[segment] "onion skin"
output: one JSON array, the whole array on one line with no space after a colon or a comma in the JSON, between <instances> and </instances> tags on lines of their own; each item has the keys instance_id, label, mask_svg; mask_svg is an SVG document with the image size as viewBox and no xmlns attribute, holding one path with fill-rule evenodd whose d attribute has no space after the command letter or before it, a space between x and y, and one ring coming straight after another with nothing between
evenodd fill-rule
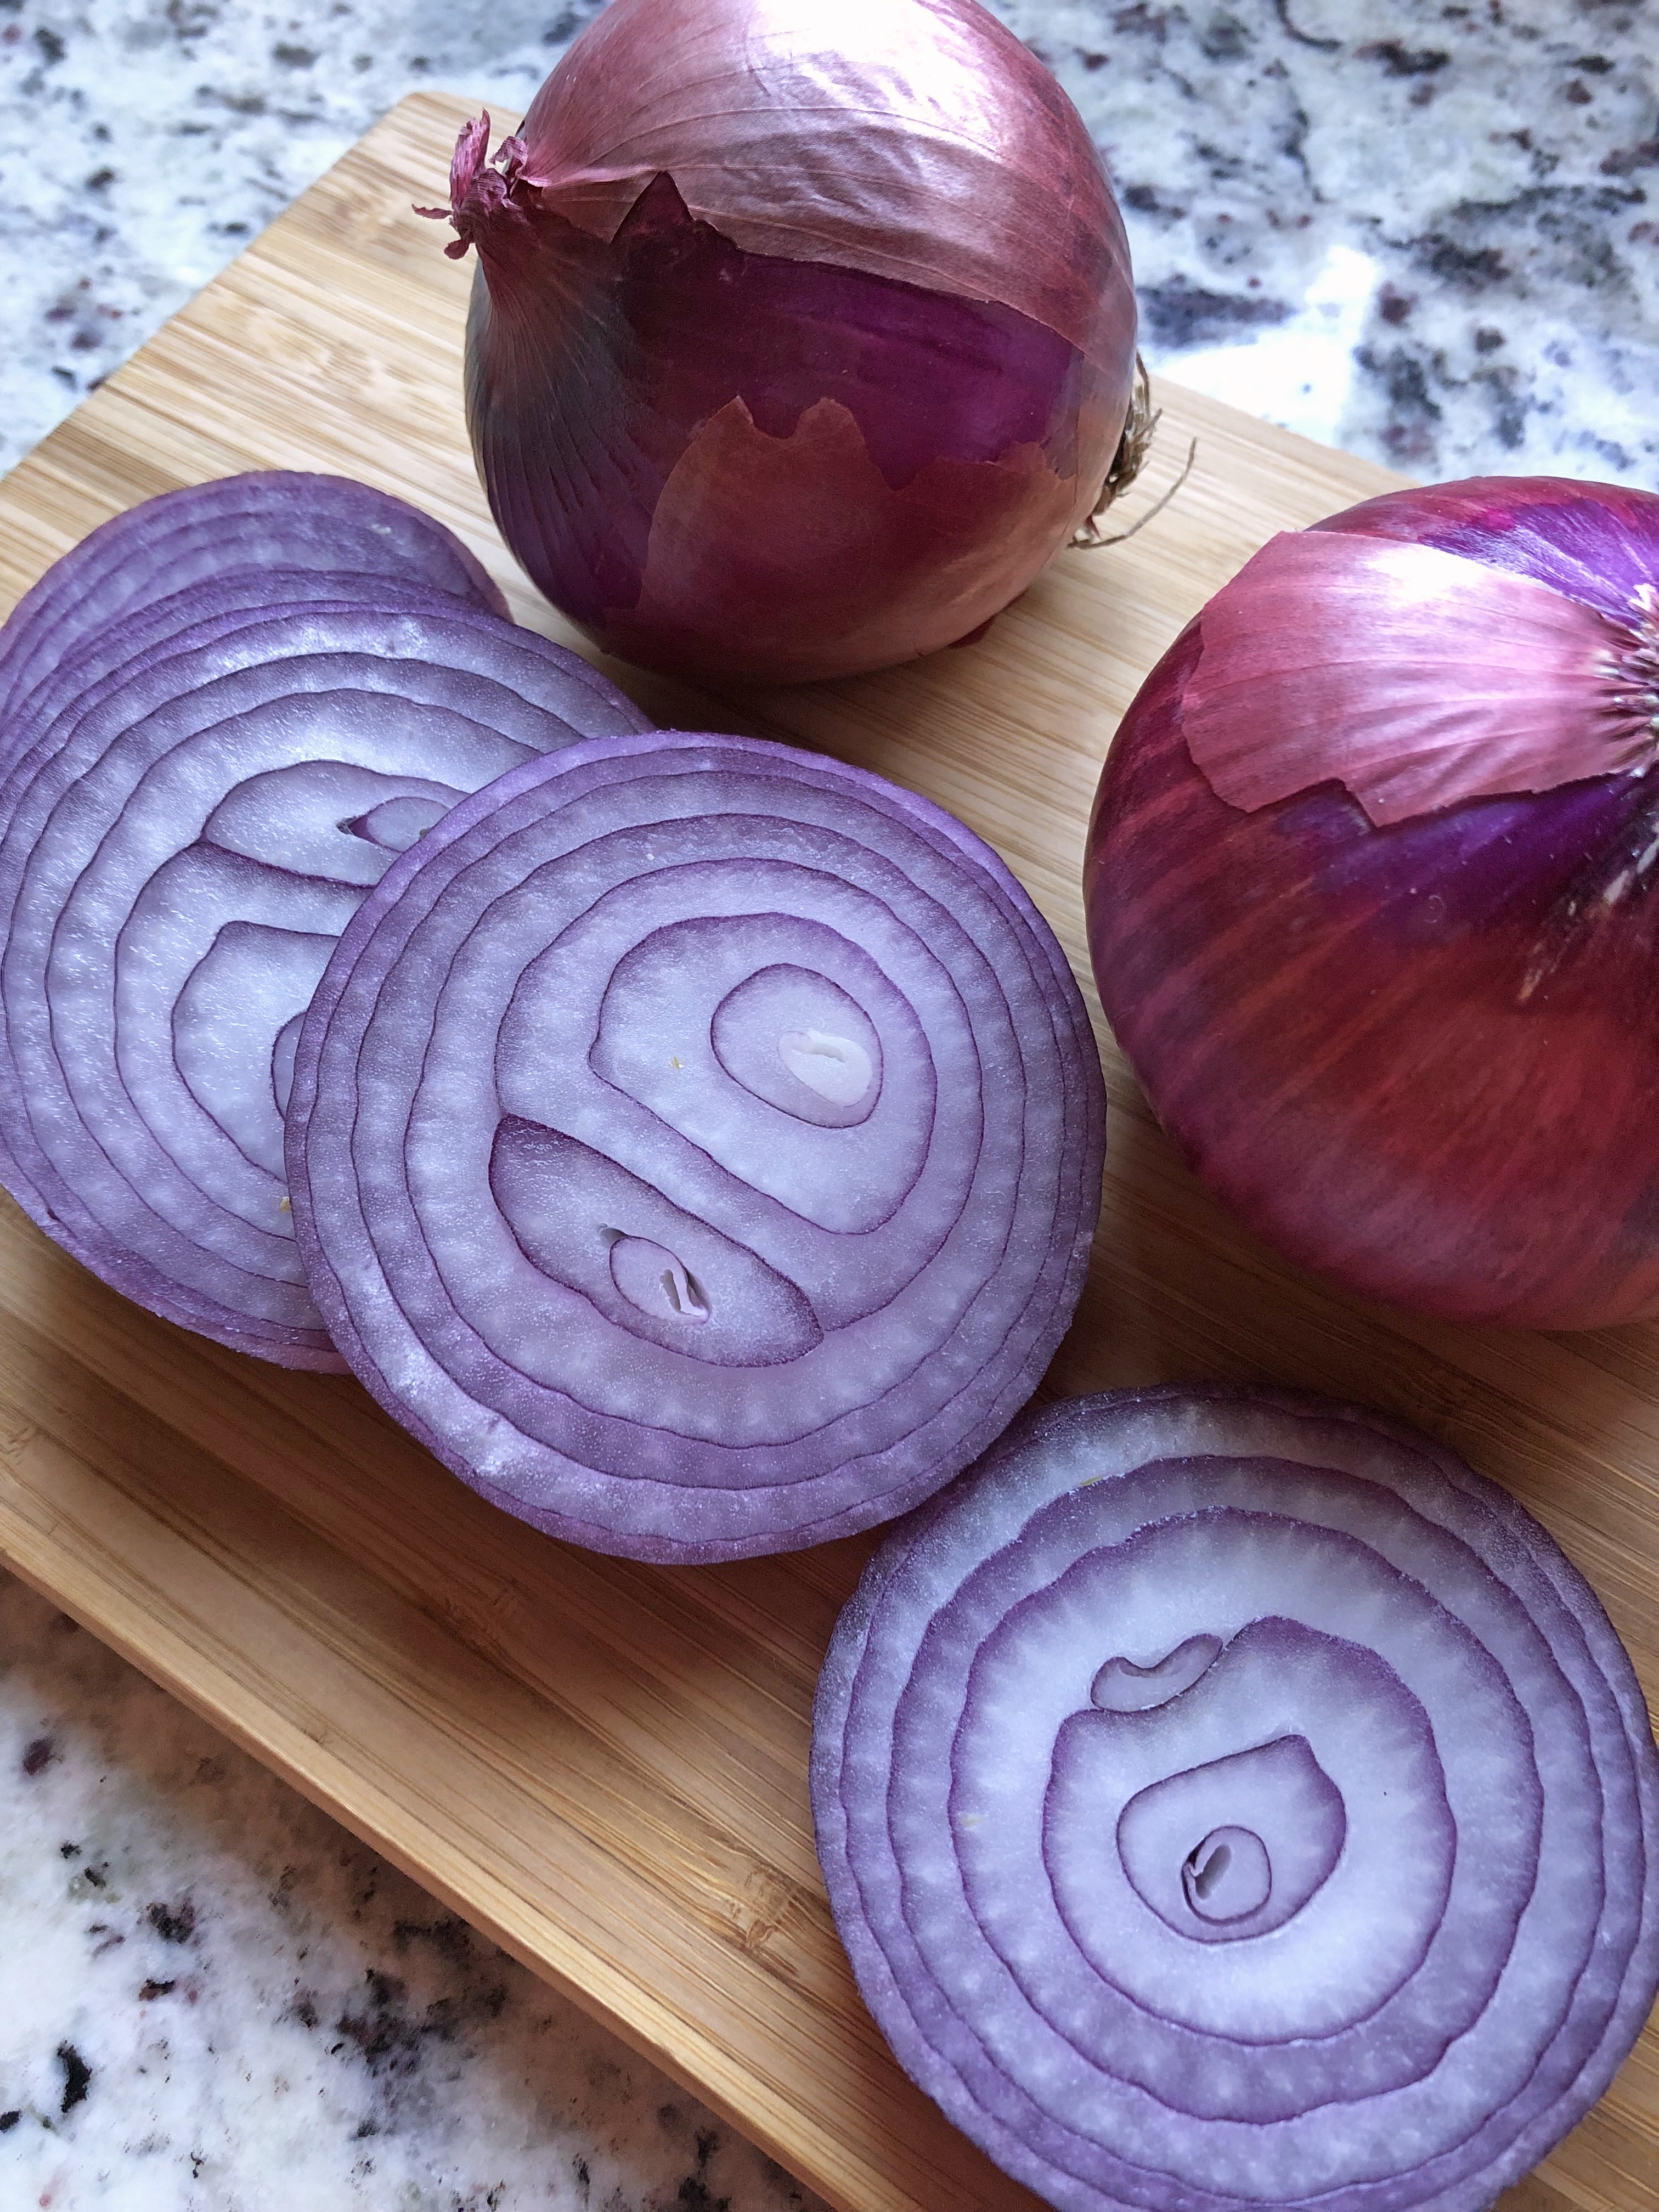
<instances>
[{"instance_id":1,"label":"onion skin","mask_svg":"<svg viewBox=\"0 0 1659 2212\"><path fill-rule=\"evenodd\" d=\"M997 2163L1063 2212L1482 2212L1589 2111L1641 2032L1659 1984L1659 1763L1639 1683L1595 1595L1535 1522L1449 1452L1382 1417L1295 1394L1201 1385L1110 1394L1026 1414L963 1480L890 1534L836 1626L815 1699L811 1784L817 1840L835 1915L866 1999L907 2071Z\"/></svg>"},{"instance_id":2,"label":"onion skin","mask_svg":"<svg viewBox=\"0 0 1659 2212\"><path fill-rule=\"evenodd\" d=\"M608 650L686 673L800 680L881 666L965 638L1010 603L1095 506L1120 440L1133 376L1134 305L1121 224L1095 148L1054 79L973 0L899 0L836 15L832 48L807 0L615 0L553 73L495 171L483 167L487 120L464 131L451 182L458 246L480 253L468 337L466 407L479 469L501 532L540 589Z\"/></svg>"},{"instance_id":3,"label":"onion skin","mask_svg":"<svg viewBox=\"0 0 1659 2212\"><path fill-rule=\"evenodd\" d=\"M1171 647L1130 708L1102 774L1084 872L1091 953L1107 1014L1161 1121L1201 1176L1252 1228L1301 1264L1363 1295L1453 1320L1553 1328L1600 1327L1659 1311L1659 1157L1651 1104L1659 1089L1659 916L1643 859L1656 834L1651 774L1579 774L1549 788L1477 797L1380 827L1333 781L1247 812L1219 798L1188 749L1182 712L1205 645L1201 616ZM1659 574L1659 499L1636 491L1548 480L1492 479L1386 495L1318 526L1318 530L1423 544L1542 583L1622 627L1624 665L1644 680L1631 627ZM1587 699L1582 762L1595 763L1596 702Z\"/></svg>"}]
</instances>

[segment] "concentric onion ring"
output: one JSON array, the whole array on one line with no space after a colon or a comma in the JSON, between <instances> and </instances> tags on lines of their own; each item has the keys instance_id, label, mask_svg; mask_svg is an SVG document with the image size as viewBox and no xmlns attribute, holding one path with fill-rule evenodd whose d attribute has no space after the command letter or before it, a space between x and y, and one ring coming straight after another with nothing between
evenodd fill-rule
<instances>
[{"instance_id":1,"label":"concentric onion ring","mask_svg":"<svg viewBox=\"0 0 1659 2212\"><path fill-rule=\"evenodd\" d=\"M1598 2098L1645 2021L1659 1983L1659 1763L1631 1663L1583 1578L1515 1502L1444 1451L1380 1419L1297 1396L1214 1389L1134 1392L1073 1402L1018 1425L967 1480L889 1538L837 1626L818 1689L811 1778L819 1849L836 1918L866 1998L906 2069L997 2161L1065 2211L1242 2212L1317 2203L1322 2212L1474 2212L1535 2163Z\"/></svg>"},{"instance_id":2,"label":"concentric onion ring","mask_svg":"<svg viewBox=\"0 0 1659 2212\"><path fill-rule=\"evenodd\" d=\"M939 809L862 771L759 741L678 734L596 742L528 766L459 808L391 870L343 938L302 1031L289 1120L289 1164L301 1248L334 1339L374 1395L469 1484L534 1524L599 1548L667 1561L724 1559L809 1543L883 1519L934 1490L1002 1428L1039 1379L1079 1295L1097 1203L1104 1105L1097 1054L1070 969L1030 902L988 848Z\"/></svg>"},{"instance_id":3,"label":"concentric onion ring","mask_svg":"<svg viewBox=\"0 0 1659 2212\"><path fill-rule=\"evenodd\" d=\"M299 1022L341 927L392 860L464 793L579 734L642 726L637 709L574 655L448 596L375 586L388 606L301 602L260 612L235 579L201 593L207 618L183 633L166 609L148 608L86 646L97 679L40 731L0 788L0 1176L40 1224L112 1285L182 1325L286 1364L338 1368L294 1246L282 1156L282 1113ZM73 680L67 670L33 695L55 702Z\"/></svg>"},{"instance_id":4,"label":"concentric onion ring","mask_svg":"<svg viewBox=\"0 0 1659 2212\"><path fill-rule=\"evenodd\" d=\"M0 635L0 715L8 715L53 668L75 659L98 631L197 584L220 582L232 574L278 568L349 573L454 596L505 618L507 605L480 563L448 529L409 503L349 478L289 471L254 471L218 479L156 496L118 514L92 532L48 570L13 610Z\"/></svg>"}]
</instances>

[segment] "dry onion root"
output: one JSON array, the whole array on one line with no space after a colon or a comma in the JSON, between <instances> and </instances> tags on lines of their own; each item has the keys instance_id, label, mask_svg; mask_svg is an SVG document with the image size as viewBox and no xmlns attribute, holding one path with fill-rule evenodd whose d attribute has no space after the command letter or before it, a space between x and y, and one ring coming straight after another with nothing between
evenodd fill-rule
<instances>
[{"instance_id":1,"label":"dry onion root","mask_svg":"<svg viewBox=\"0 0 1659 2212\"><path fill-rule=\"evenodd\" d=\"M996 2161L1064 2212L1261 2212L1264 2205L1330 2212L1477 2212L1534 2165L1600 2096L1647 2018L1659 1980L1659 1761L1631 1663L1588 1585L1518 1504L1447 1452L1378 1418L1297 1395L1218 1389L1162 1389L1079 1401L1019 1423L964 1480L891 1534L838 1625L818 1687L811 1771L818 1844L835 1912L866 1999L906 2069Z\"/></svg>"}]
</instances>

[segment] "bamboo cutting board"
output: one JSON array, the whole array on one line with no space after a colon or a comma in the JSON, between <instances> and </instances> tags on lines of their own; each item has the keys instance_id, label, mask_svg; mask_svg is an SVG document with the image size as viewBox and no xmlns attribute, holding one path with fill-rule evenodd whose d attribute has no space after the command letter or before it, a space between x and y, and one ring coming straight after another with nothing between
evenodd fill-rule
<instances>
[{"instance_id":1,"label":"bamboo cutting board","mask_svg":"<svg viewBox=\"0 0 1659 2212\"><path fill-rule=\"evenodd\" d=\"M183 1334L125 1304L5 1206L0 1223L0 1555L24 1577L714 2106L843 2212L1031 2212L1035 2203L958 2137L900 2074L857 2000L813 1859L805 1781L811 1692L832 1622L874 1540L720 1570L658 1571L568 1550L492 1511L395 1430L349 1380L289 1374ZM422 94L403 104L0 486L0 605L111 512L170 487L252 466L341 471L410 496L460 532L501 580L520 620L567 635L523 583L494 532L467 454L459 396L468 279L409 203L440 198L461 102ZM1659 1687L1659 1329L1528 1339L1384 1316L1314 1286L1233 1225L1195 1185L1158 1133L1101 1026L1111 1101L1105 1205L1088 1292L1047 1387L1061 1394L1192 1376L1278 1380L1370 1401L1418 1422L1516 1490L1601 1592L1651 1693ZM980 646L860 681L727 701L612 669L664 724L753 730L823 748L926 791L995 842L1046 911L1087 988L1079 878L1085 816L1107 740L1139 678L1190 614L1267 537L1387 487L1394 478L1170 387L1152 488L1168 481L1195 433L1198 462L1177 501L1126 550L1064 556ZM1602 2106L1506 2204L1507 2212L1659 2212L1659 2035L1651 2027Z\"/></svg>"}]
</instances>

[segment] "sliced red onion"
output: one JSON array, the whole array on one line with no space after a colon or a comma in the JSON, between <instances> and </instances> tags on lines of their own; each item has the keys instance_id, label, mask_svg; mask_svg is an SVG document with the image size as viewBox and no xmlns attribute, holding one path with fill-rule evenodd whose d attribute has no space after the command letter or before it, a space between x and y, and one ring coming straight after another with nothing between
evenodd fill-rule
<instances>
[{"instance_id":1,"label":"sliced red onion","mask_svg":"<svg viewBox=\"0 0 1659 2212\"><path fill-rule=\"evenodd\" d=\"M1172 647L1127 712L1103 772L1085 869L1091 951L1104 1008L1160 1119L1209 1184L1264 1237L1355 1291L1454 1318L1547 1328L1594 1327L1659 1310L1659 1036L1651 1019L1659 855L1659 497L1632 489L1547 480L1491 479L1389 495L1264 548Z\"/></svg>"},{"instance_id":2,"label":"sliced red onion","mask_svg":"<svg viewBox=\"0 0 1659 2212\"><path fill-rule=\"evenodd\" d=\"M1508 1496L1429 1442L1378 1418L1291 1395L1213 1388L1113 1394L1026 1418L963 1480L889 1537L839 1624L818 1687L811 1771L818 1844L836 1917L866 1998L908 2071L1006 2170L1066 2212L1241 2212L1316 2204L1322 2212L1477 2212L1534 2165L1598 2099L1645 2021L1659 1984L1659 1769L1639 1685L1594 1595L1544 1531Z\"/></svg>"},{"instance_id":3,"label":"sliced red onion","mask_svg":"<svg viewBox=\"0 0 1659 2212\"><path fill-rule=\"evenodd\" d=\"M76 641L74 653L12 693L0 715L0 761L7 775L26 779L33 770L24 760L43 739L53 750L91 705L143 667L167 656L177 639L190 651L233 631L262 625L283 609L319 607L341 611L351 607L454 612L457 598L428 586L362 573L247 567L205 580L140 605Z\"/></svg>"},{"instance_id":4,"label":"sliced red onion","mask_svg":"<svg viewBox=\"0 0 1659 2212\"><path fill-rule=\"evenodd\" d=\"M966 638L1007 605L1099 503L1125 422L1134 370L1135 307L1122 226L1101 161L1076 111L1051 76L976 0L888 0L838 20L809 0L615 0L573 46L489 167L487 115L462 131L450 184L456 253L476 243L481 264L468 332L467 409L481 472L501 532L540 589L612 651L681 670L796 680L886 665Z\"/></svg>"},{"instance_id":5,"label":"sliced red onion","mask_svg":"<svg viewBox=\"0 0 1659 2212\"><path fill-rule=\"evenodd\" d=\"M289 1118L289 1164L301 1249L334 1340L380 1402L483 1495L539 1527L605 1550L665 1561L720 1560L813 1543L884 1519L936 1489L1004 1426L1041 1376L1079 1296L1098 1202L1104 1106L1096 1047L1063 955L1021 889L985 845L931 804L860 770L756 740L678 734L596 742L527 766L459 808L390 870L343 936L302 1029Z\"/></svg>"},{"instance_id":6,"label":"sliced red onion","mask_svg":"<svg viewBox=\"0 0 1659 2212\"><path fill-rule=\"evenodd\" d=\"M0 749L9 761L17 750L4 743L4 720L23 696L56 666L76 659L97 630L198 583L216 583L240 569L301 569L374 576L453 595L504 617L508 611L500 592L474 556L441 524L407 502L349 478L288 471L244 473L164 494L124 511L89 533L45 574L15 606L0 634Z\"/></svg>"},{"instance_id":7,"label":"sliced red onion","mask_svg":"<svg viewBox=\"0 0 1659 2212\"><path fill-rule=\"evenodd\" d=\"M201 594L209 618L181 634L163 610L149 610L120 628L130 642L164 631L125 661L114 632L89 645L105 672L41 732L0 789L1 1131L5 1183L41 1225L109 1283L182 1325L289 1364L338 1367L294 1246L282 1154L282 1113L298 1024L341 928L392 860L463 795L520 762L592 732L640 728L643 718L600 677L557 646L452 599L385 588L403 609L300 602L272 612L237 605L240 581Z\"/></svg>"}]
</instances>

